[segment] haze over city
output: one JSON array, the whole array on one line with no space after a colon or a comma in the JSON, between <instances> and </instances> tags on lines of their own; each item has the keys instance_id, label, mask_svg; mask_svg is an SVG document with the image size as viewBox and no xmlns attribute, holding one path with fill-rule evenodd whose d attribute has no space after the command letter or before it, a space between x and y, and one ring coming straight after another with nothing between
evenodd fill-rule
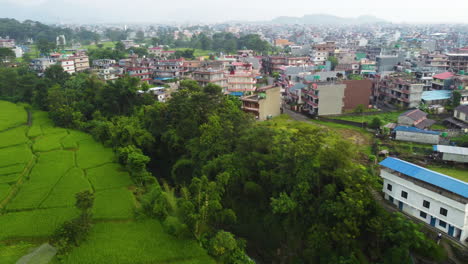
<instances>
[{"instance_id":1,"label":"haze over city","mask_svg":"<svg viewBox=\"0 0 468 264\"><path fill-rule=\"evenodd\" d=\"M326 1L314 2L302 0L278 1L259 0L255 1L242 0L234 1L226 1L204 0L192 1L186 0L169 2L165 1L135 0L130 2L122 0L103 0L99 1L89 0L74 1L70 0L1 0L0 17L10 17L22 20L27 19L34 19L47 22L80 23L126 23L149 22L153 23L186 22L203 22L207 23L233 21L265 21L281 16L290 16L299 17L310 14L326 14L353 18L364 15L371 15L395 23L468 23L466 12L468 8L468 1L462 0L454 0L447 4L434 0L423 0L407 1L403 0L385 1L358 0L354 1L337 0L332 3Z\"/></svg>"}]
</instances>

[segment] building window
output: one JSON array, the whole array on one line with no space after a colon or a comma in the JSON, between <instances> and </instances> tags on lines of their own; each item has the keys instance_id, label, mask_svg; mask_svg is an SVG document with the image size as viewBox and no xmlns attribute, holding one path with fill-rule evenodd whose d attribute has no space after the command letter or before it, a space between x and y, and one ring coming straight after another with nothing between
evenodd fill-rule
<instances>
[{"instance_id":1,"label":"building window","mask_svg":"<svg viewBox=\"0 0 468 264\"><path fill-rule=\"evenodd\" d=\"M387 184L387 190L392 191L392 185L391 184Z\"/></svg>"},{"instance_id":2,"label":"building window","mask_svg":"<svg viewBox=\"0 0 468 264\"><path fill-rule=\"evenodd\" d=\"M446 222L445 222L441 220L439 220L439 226L444 227L442 228L446 228Z\"/></svg>"},{"instance_id":3,"label":"building window","mask_svg":"<svg viewBox=\"0 0 468 264\"><path fill-rule=\"evenodd\" d=\"M425 220L427 216L427 214L425 212L421 211L420 212L420 217L424 218Z\"/></svg>"},{"instance_id":4,"label":"building window","mask_svg":"<svg viewBox=\"0 0 468 264\"><path fill-rule=\"evenodd\" d=\"M401 194L402 197L406 199L408 197L408 193L404 191L402 191Z\"/></svg>"},{"instance_id":5,"label":"building window","mask_svg":"<svg viewBox=\"0 0 468 264\"><path fill-rule=\"evenodd\" d=\"M425 200L423 201L423 205L425 208L429 208L430 206L430 202L429 202Z\"/></svg>"},{"instance_id":6,"label":"building window","mask_svg":"<svg viewBox=\"0 0 468 264\"><path fill-rule=\"evenodd\" d=\"M448 213L447 209L441 207L440 210L440 214L444 216L447 216L447 211Z\"/></svg>"}]
</instances>

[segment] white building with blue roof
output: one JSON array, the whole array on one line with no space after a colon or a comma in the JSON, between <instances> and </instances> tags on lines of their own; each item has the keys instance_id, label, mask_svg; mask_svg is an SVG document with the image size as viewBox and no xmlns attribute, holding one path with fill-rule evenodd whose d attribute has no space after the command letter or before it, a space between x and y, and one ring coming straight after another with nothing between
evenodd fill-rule
<instances>
[{"instance_id":1,"label":"white building with blue roof","mask_svg":"<svg viewBox=\"0 0 468 264\"><path fill-rule=\"evenodd\" d=\"M396 140L412 142L418 143L429 144L439 144L440 138L440 132L427 130L419 129L415 127L401 126L397 126L393 131L393 135Z\"/></svg>"},{"instance_id":2,"label":"white building with blue roof","mask_svg":"<svg viewBox=\"0 0 468 264\"><path fill-rule=\"evenodd\" d=\"M402 211L432 226L453 237L468 246L468 183L396 158L389 157L379 163L382 167L380 176L383 178L383 190L385 198L397 206Z\"/></svg>"}]
</instances>

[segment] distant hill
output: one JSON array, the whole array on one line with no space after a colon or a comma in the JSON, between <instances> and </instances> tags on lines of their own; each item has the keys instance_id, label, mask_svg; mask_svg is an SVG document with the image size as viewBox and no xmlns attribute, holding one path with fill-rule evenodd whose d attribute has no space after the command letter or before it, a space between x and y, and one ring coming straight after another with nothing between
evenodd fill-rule
<instances>
[{"instance_id":1,"label":"distant hill","mask_svg":"<svg viewBox=\"0 0 468 264\"><path fill-rule=\"evenodd\" d=\"M367 15L365 16L360 16L356 18L347 18L324 14L311 14L309 15L305 15L302 17L292 17L284 16L278 17L272 20L271 19L271 23L278 24L320 24L327 25L348 24L365 24L382 23L386 23L387 21L376 17Z\"/></svg>"}]
</instances>

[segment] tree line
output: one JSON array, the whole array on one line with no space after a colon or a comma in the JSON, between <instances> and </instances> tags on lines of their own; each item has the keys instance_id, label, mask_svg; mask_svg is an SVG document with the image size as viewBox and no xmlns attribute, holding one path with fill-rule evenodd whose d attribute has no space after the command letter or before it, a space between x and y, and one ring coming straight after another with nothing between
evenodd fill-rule
<instances>
[{"instance_id":1,"label":"tree line","mask_svg":"<svg viewBox=\"0 0 468 264\"><path fill-rule=\"evenodd\" d=\"M405 219L399 214L390 214L374 201L371 190L381 188L372 170L360 163L359 152L353 145L336 134L307 124L280 119L259 123L241 110L239 98L223 95L220 87L212 84L202 87L192 80L181 81L180 88L167 103L156 102L148 94L138 95L136 91L142 87L137 79L126 77L111 83L103 83L94 76L83 74L68 75L59 66L47 69L44 79L39 79L24 69L0 69L0 86L0 96L7 99L27 102L38 108L48 111L52 120L59 126L81 129L90 133L98 140L114 148L120 161L130 173L138 189L139 197L144 213L161 221L168 232L175 236L195 238L208 252L222 263L252 263L246 252L255 259L270 263L410 263L410 253L415 253L434 259L444 258L440 248L420 231L420 226Z\"/></svg>"},{"instance_id":2,"label":"tree line","mask_svg":"<svg viewBox=\"0 0 468 264\"><path fill-rule=\"evenodd\" d=\"M99 34L90 31L82 27L77 29L64 28L60 27L46 25L37 21L27 20L21 22L14 19L0 18L0 36L5 37L7 36L13 39L20 44L24 43L31 39L35 42L40 41L46 41L55 43L57 35L64 35L67 41L75 40L81 43L89 43L93 41L99 40Z\"/></svg>"}]
</instances>

